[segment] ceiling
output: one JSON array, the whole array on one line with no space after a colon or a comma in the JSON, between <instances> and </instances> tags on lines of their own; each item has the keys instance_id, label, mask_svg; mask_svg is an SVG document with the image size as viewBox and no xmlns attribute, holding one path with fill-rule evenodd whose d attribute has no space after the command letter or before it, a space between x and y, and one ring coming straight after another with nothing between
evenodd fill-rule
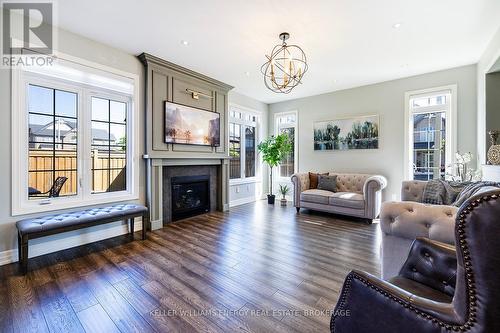
<instances>
[{"instance_id":1,"label":"ceiling","mask_svg":"<svg viewBox=\"0 0 500 333\"><path fill-rule=\"evenodd\" d=\"M312 0L266 0L187 0L177 1L143 0L66 0L57 2L58 24L62 28L137 55L143 52L147 52L235 86L236 91L264 102L270 103L380 82L468 64L476 63L499 26L500 0ZM288 94L277 94L267 90L263 83L260 67L274 45L279 43L278 34L284 30L292 34L289 43L299 44L307 54L309 69L303 79L303 83ZM393 26L400 22L399 29Z\"/></svg>"}]
</instances>

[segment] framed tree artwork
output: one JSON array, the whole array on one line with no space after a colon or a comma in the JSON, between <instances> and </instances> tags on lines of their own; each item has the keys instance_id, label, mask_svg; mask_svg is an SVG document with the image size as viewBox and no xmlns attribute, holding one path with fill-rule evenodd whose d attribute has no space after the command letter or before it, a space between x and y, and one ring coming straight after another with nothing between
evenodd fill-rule
<instances>
[{"instance_id":1,"label":"framed tree artwork","mask_svg":"<svg viewBox=\"0 0 500 333\"><path fill-rule=\"evenodd\" d=\"M379 115L371 115L369 116L358 116L350 118L344 118L340 119L315 122L313 127L314 131L314 150L320 151L339 150L368 149L379 149L379 132L380 126Z\"/></svg>"}]
</instances>

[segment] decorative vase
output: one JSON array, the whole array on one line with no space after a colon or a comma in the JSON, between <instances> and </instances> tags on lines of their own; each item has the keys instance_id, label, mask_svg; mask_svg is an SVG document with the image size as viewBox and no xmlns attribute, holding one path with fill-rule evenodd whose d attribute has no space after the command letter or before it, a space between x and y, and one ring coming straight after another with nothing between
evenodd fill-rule
<instances>
[{"instance_id":1,"label":"decorative vase","mask_svg":"<svg viewBox=\"0 0 500 333\"><path fill-rule=\"evenodd\" d=\"M281 206L287 206L287 200L284 196L281 200Z\"/></svg>"},{"instance_id":2,"label":"decorative vase","mask_svg":"<svg viewBox=\"0 0 500 333\"><path fill-rule=\"evenodd\" d=\"M274 205L275 201L275 195L269 195L268 193L267 198L268 204L270 204Z\"/></svg>"},{"instance_id":3,"label":"decorative vase","mask_svg":"<svg viewBox=\"0 0 500 333\"><path fill-rule=\"evenodd\" d=\"M490 147L487 154L488 159L488 163L494 165L500 165L500 145L497 145L497 141L499 134L500 136L500 131L496 130L493 130L488 132L490 139L491 146Z\"/></svg>"},{"instance_id":4,"label":"decorative vase","mask_svg":"<svg viewBox=\"0 0 500 333\"><path fill-rule=\"evenodd\" d=\"M488 155L488 160L489 164L496 165L500 165L500 145L493 145L489 148L488 152L487 157Z\"/></svg>"}]
</instances>

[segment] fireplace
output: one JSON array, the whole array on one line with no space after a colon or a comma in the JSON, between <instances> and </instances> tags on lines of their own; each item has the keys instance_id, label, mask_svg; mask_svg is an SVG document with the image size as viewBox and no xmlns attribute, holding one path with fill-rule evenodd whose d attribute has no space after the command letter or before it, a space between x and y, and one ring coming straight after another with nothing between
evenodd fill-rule
<instances>
[{"instance_id":1,"label":"fireplace","mask_svg":"<svg viewBox=\"0 0 500 333\"><path fill-rule=\"evenodd\" d=\"M171 177L171 199L172 221L174 221L196 215L205 213L210 211L210 175L201 175L197 176L191 176Z\"/></svg>"},{"instance_id":2,"label":"fireplace","mask_svg":"<svg viewBox=\"0 0 500 333\"><path fill-rule=\"evenodd\" d=\"M176 220L199 214L221 210L220 201L220 197L222 186L221 184L220 165L167 165L162 167L161 178L161 211L162 221L164 225Z\"/></svg>"}]
</instances>

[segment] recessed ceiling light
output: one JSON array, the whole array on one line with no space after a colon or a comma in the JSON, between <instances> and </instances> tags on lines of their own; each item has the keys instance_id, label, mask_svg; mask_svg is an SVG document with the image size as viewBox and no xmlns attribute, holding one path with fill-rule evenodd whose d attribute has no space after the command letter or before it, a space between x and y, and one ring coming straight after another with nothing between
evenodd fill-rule
<instances>
[{"instance_id":1,"label":"recessed ceiling light","mask_svg":"<svg viewBox=\"0 0 500 333\"><path fill-rule=\"evenodd\" d=\"M394 24L393 25L394 30L395 29L399 29L402 25L401 23L396 23Z\"/></svg>"},{"instance_id":2,"label":"recessed ceiling light","mask_svg":"<svg viewBox=\"0 0 500 333\"><path fill-rule=\"evenodd\" d=\"M250 76L250 72L248 71L246 71L245 74L246 76Z\"/></svg>"},{"instance_id":3,"label":"recessed ceiling light","mask_svg":"<svg viewBox=\"0 0 500 333\"><path fill-rule=\"evenodd\" d=\"M185 46L188 46L189 44L190 43L186 40L181 40L181 44Z\"/></svg>"}]
</instances>

